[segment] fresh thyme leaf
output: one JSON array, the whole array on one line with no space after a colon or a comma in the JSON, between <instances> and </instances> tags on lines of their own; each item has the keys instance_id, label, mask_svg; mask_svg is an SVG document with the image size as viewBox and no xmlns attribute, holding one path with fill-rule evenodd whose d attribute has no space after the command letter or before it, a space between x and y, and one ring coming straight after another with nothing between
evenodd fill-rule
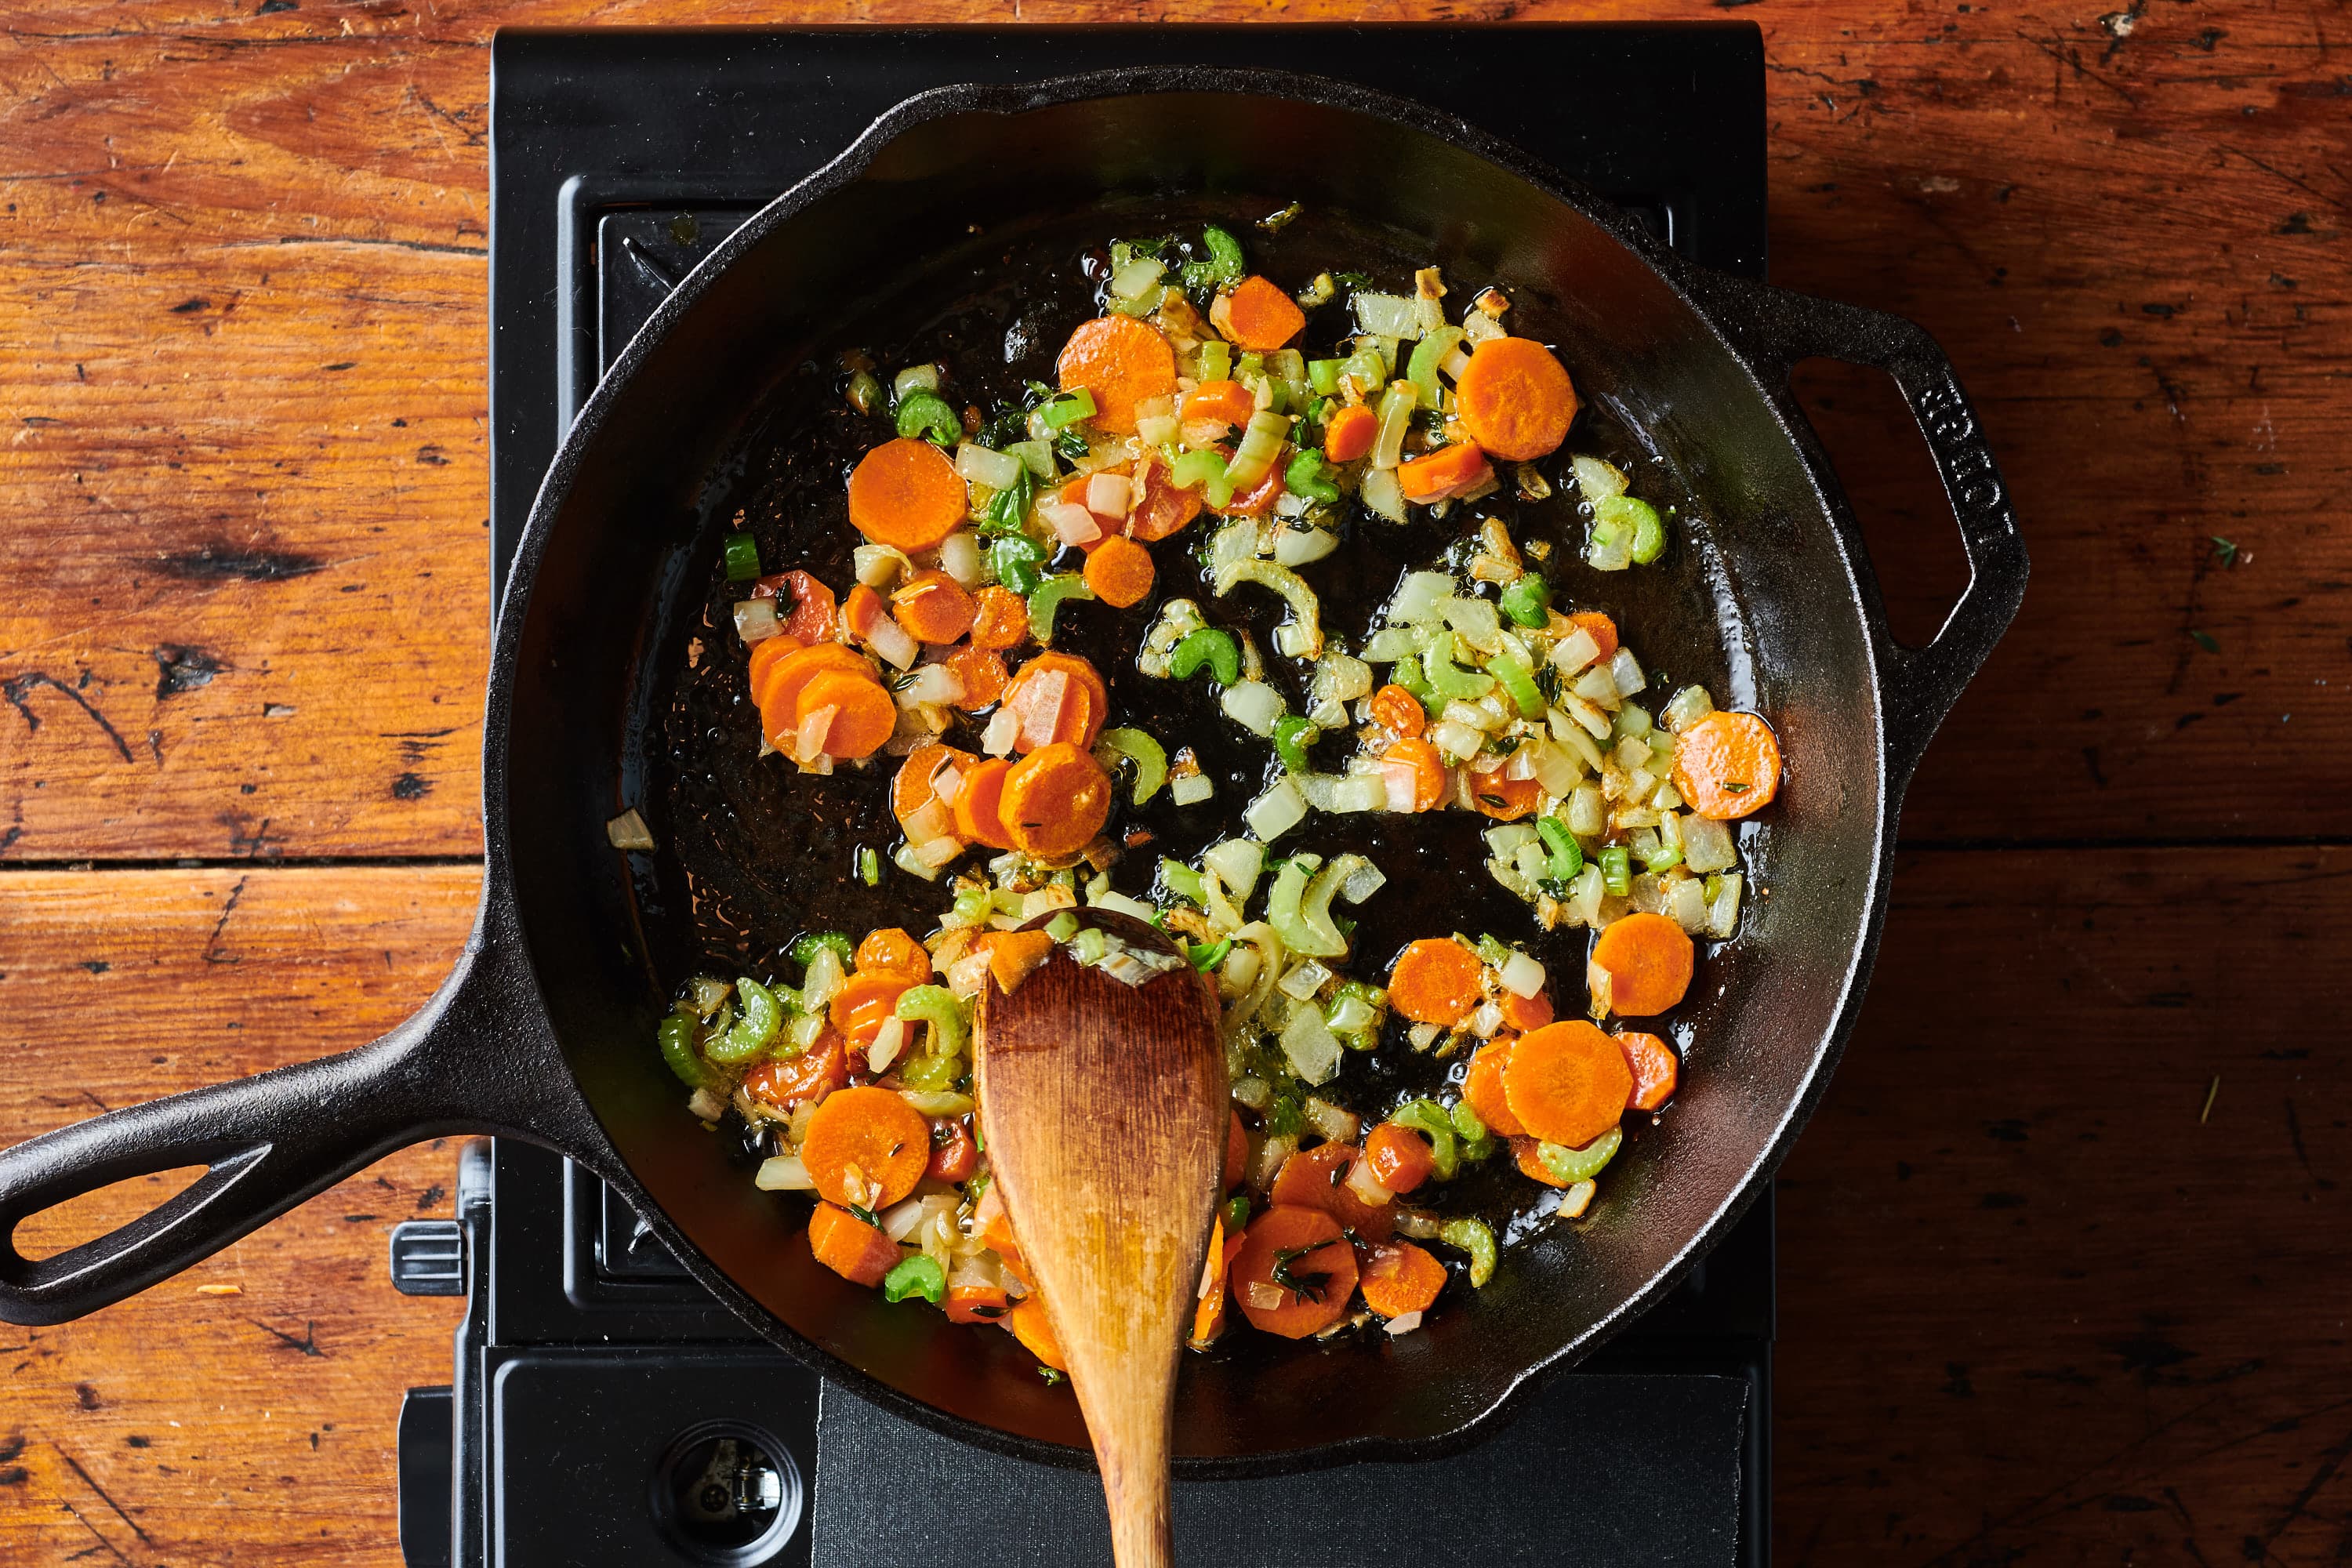
<instances>
[{"instance_id":1,"label":"fresh thyme leaf","mask_svg":"<svg viewBox=\"0 0 2352 1568\"><path fill-rule=\"evenodd\" d=\"M1748 792L1750 786L1743 782L1731 781L1727 783L1722 786L1727 793L1737 794L1743 794Z\"/></svg>"},{"instance_id":2,"label":"fresh thyme leaf","mask_svg":"<svg viewBox=\"0 0 2352 1568\"><path fill-rule=\"evenodd\" d=\"M853 1204L848 1205L849 1211L858 1219L870 1226L879 1228L878 1215L872 1209Z\"/></svg>"},{"instance_id":3,"label":"fresh thyme leaf","mask_svg":"<svg viewBox=\"0 0 2352 1568\"><path fill-rule=\"evenodd\" d=\"M1294 1261L1330 1243L1319 1243L1307 1247L1276 1249L1270 1272L1272 1283L1307 1300L1320 1304L1324 1298L1324 1289L1331 1279L1330 1272L1295 1273L1290 1267Z\"/></svg>"},{"instance_id":4,"label":"fresh thyme leaf","mask_svg":"<svg viewBox=\"0 0 2352 1568\"><path fill-rule=\"evenodd\" d=\"M2238 561L2240 548L2233 541L2219 536L2209 536L2214 547L2214 555L2225 568L2234 566Z\"/></svg>"},{"instance_id":5,"label":"fresh thyme leaf","mask_svg":"<svg viewBox=\"0 0 2352 1568\"><path fill-rule=\"evenodd\" d=\"M2197 645L2206 652L2219 654L2219 642L2210 634L2201 630L2191 630L2189 635Z\"/></svg>"},{"instance_id":6,"label":"fresh thyme leaf","mask_svg":"<svg viewBox=\"0 0 2352 1568\"><path fill-rule=\"evenodd\" d=\"M1039 1374L1048 1386L1059 1385L1064 1380L1064 1374L1058 1371L1041 1363L1036 1367Z\"/></svg>"},{"instance_id":7,"label":"fresh thyme leaf","mask_svg":"<svg viewBox=\"0 0 2352 1568\"><path fill-rule=\"evenodd\" d=\"M1055 453L1066 460L1075 462L1087 455L1088 447L1084 436L1072 426L1065 426L1054 436L1054 447Z\"/></svg>"}]
</instances>

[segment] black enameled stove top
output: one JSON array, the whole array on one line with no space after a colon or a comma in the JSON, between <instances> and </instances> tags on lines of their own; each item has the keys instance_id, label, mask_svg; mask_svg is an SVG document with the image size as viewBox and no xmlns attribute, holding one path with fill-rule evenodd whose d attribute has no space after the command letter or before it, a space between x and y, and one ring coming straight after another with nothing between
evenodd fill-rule
<instances>
[{"instance_id":1,"label":"black enameled stove top","mask_svg":"<svg viewBox=\"0 0 2352 1568\"><path fill-rule=\"evenodd\" d=\"M1028 79L1145 61L1269 64L1360 81L1449 110L1522 145L1629 207L1692 259L1760 277L1765 251L1762 51L1753 26L998 28L503 32L493 50L491 286L492 551L498 589L557 440L599 375L668 289L758 206L824 162L901 97L950 81ZM469 1146L460 1163L457 1220L405 1225L394 1237L394 1273L401 1289L469 1297L449 1388L411 1390L401 1422L401 1535L410 1568L675 1563L844 1567L954 1559L966 1567L1108 1560L1094 1478L1003 1459L938 1436L829 1387L715 1305L602 1184L554 1155L501 1142ZM1769 1197L1681 1287L1486 1445L1428 1466L1366 1465L1279 1479L1180 1485L1175 1522L1181 1556L1200 1564L1420 1563L1434 1553L1508 1562L1759 1564L1766 1560L1773 1249ZM1310 1537L1291 1527L1301 1517L1353 1521Z\"/></svg>"}]
</instances>

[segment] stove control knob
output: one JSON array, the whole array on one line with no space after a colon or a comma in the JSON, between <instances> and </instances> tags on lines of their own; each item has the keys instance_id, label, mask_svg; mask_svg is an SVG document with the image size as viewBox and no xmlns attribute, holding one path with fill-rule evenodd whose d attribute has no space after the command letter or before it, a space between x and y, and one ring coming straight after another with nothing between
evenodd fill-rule
<instances>
[{"instance_id":1,"label":"stove control knob","mask_svg":"<svg viewBox=\"0 0 2352 1568\"><path fill-rule=\"evenodd\" d=\"M465 1232L457 1220L410 1220L395 1226L390 1237L390 1272L394 1287L403 1294L414 1296L464 1296L467 1291Z\"/></svg>"}]
</instances>

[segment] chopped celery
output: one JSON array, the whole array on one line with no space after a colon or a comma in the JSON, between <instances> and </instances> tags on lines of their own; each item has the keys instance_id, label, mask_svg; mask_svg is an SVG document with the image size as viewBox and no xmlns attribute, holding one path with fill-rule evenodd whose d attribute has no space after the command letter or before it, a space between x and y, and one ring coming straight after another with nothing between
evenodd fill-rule
<instances>
[{"instance_id":1,"label":"chopped celery","mask_svg":"<svg viewBox=\"0 0 2352 1568\"><path fill-rule=\"evenodd\" d=\"M1619 897L1628 896L1631 891L1630 857L1627 849L1620 845L1601 848L1598 856L1605 889L1609 894Z\"/></svg>"},{"instance_id":2,"label":"chopped celery","mask_svg":"<svg viewBox=\"0 0 2352 1568\"><path fill-rule=\"evenodd\" d=\"M962 1052L969 1036L964 1007L952 992L936 984L917 985L901 994L894 1008L895 1016L902 1021L927 1023L931 1028L929 1049L933 1055L952 1056Z\"/></svg>"},{"instance_id":3,"label":"chopped celery","mask_svg":"<svg viewBox=\"0 0 2352 1568\"><path fill-rule=\"evenodd\" d=\"M1166 783L1169 763L1163 747L1152 736L1139 729L1122 727L1104 730L1097 742L1097 758L1108 772L1114 768L1118 758L1124 757L1135 763L1135 775L1130 804L1139 806L1148 802ZM1108 761L1103 757L1103 752L1110 753Z\"/></svg>"},{"instance_id":4,"label":"chopped celery","mask_svg":"<svg viewBox=\"0 0 2352 1568\"><path fill-rule=\"evenodd\" d=\"M1460 327L1444 326L1423 337L1417 342L1409 361L1407 377L1416 387L1423 408L1434 409L1440 407L1442 394L1438 379L1438 367L1462 341L1465 334Z\"/></svg>"},{"instance_id":5,"label":"chopped celery","mask_svg":"<svg viewBox=\"0 0 2352 1568\"><path fill-rule=\"evenodd\" d=\"M1408 381L1391 384L1383 395L1379 407L1379 420L1371 457L1372 466L1377 468L1394 468L1401 463L1402 443L1418 404L1418 393Z\"/></svg>"},{"instance_id":6,"label":"chopped celery","mask_svg":"<svg viewBox=\"0 0 2352 1568\"><path fill-rule=\"evenodd\" d=\"M1439 1229L1438 1239L1468 1254L1470 1281L1474 1288L1483 1288L1492 1278L1496 1264L1496 1243L1492 1230L1484 1221L1465 1217L1449 1221Z\"/></svg>"},{"instance_id":7,"label":"chopped celery","mask_svg":"<svg viewBox=\"0 0 2352 1568\"><path fill-rule=\"evenodd\" d=\"M1222 508L1231 500L1234 486L1228 475L1228 465L1223 454L1212 450L1185 451L1175 458L1170 468L1170 482L1179 489L1201 489L1212 507Z\"/></svg>"},{"instance_id":8,"label":"chopped celery","mask_svg":"<svg viewBox=\"0 0 2352 1568\"><path fill-rule=\"evenodd\" d=\"M880 865L878 854L871 847L862 847L857 850L856 862L857 876L866 887L877 886L880 879Z\"/></svg>"},{"instance_id":9,"label":"chopped celery","mask_svg":"<svg viewBox=\"0 0 2352 1568\"><path fill-rule=\"evenodd\" d=\"M1090 601L1096 597L1094 591L1079 574L1066 573L1044 577L1028 595L1030 633L1040 645L1051 645L1055 615L1059 605L1066 601Z\"/></svg>"},{"instance_id":10,"label":"chopped celery","mask_svg":"<svg viewBox=\"0 0 2352 1568\"><path fill-rule=\"evenodd\" d=\"M1201 627L1186 635L1176 645L1170 657L1170 673L1177 679L1190 679L1205 662L1218 685L1232 687L1240 678L1240 658L1238 647L1230 634L1217 627Z\"/></svg>"},{"instance_id":11,"label":"chopped celery","mask_svg":"<svg viewBox=\"0 0 2352 1568\"><path fill-rule=\"evenodd\" d=\"M1330 503L1340 500L1340 493L1334 481L1336 472L1318 449L1305 447L1296 452L1286 469L1285 485L1290 491L1315 500Z\"/></svg>"},{"instance_id":12,"label":"chopped celery","mask_svg":"<svg viewBox=\"0 0 2352 1568\"><path fill-rule=\"evenodd\" d=\"M1636 563L1651 563L1662 552L1665 542L1663 522L1654 506L1630 495L1619 495L1601 502L1595 509L1596 520L1622 531L1630 558Z\"/></svg>"},{"instance_id":13,"label":"chopped celery","mask_svg":"<svg viewBox=\"0 0 2352 1568\"><path fill-rule=\"evenodd\" d=\"M1037 411L1039 422L1047 429L1057 431L1079 420L1091 417L1097 412L1091 391L1081 387L1062 394L1041 405Z\"/></svg>"},{"instance_id":14,"label":"chopped celery","mask_svg":"<svg viewBox=\"0 0 2352 1568\"><path fill-rule=\"evenodd\" d=\"M965 1065L960 1057L926 1054L910 1059L903 1058L892 1065L905 1088L920 1092L937 1092L950 1090L965 1072Z\"/></svg>"},{"instance_id":15,"label":"chopped celery","mask_svg":"<svg viewBox=\"0 0 2352 1568\"><path fill-rule=\"evenodd\" d=\"M805 934L794 942L788 953L794 962L805 966L814 959L821 949L831 948L839 956L843 968L847 969L855 963L855 945L846 934L836 931L823 931Z\"/></svg>"},{"instance_id":16,"label":"chopped celery","mask_svg":"<svg viewBox=\"0 0 2352 1568\"><path fill-rule=\"evenodd\" d=\"M725 540L722 551L727 581L742 582L757 578L761 574L761 563L756 542L749 532L730 532Z\"/></svg>"},{"instance_id":17,"label":"chopped celery","mask_svg":"<svg viewBox=\"0 0 2352 1568\"><path fill-rule=\"evenodd\" d=\"M1622 1144L1622 1133L1619 1128L1612 1127L1593 1142L1580 1148L1571 1148L1546 1142L1539 1144L1538 1152L1546 1170L1559 1182L1571 1183L1591 1179L1608 1164Z\"/></svg>"},{"instance_id":18,"label":"chopped celery","mask_svg":"<svg viewBox=\"0 0 2352 1568\"><path fill-rule=\"evenodd\" d=\"M1339 359L1307 361L1307 374L1310 385L1317 394L1327 396L1336 395L1339 389L1339 382L1349 362Z\"/></svg>"},{"instance_id":19,"label":"chopped celery","mask_svg":"<svg viewBox=\"0 0 2352 1568\"><path fill-rule=\"evenodd\" d=\"M1307 750L1322 732L1310 721L1302 716L1286 714L1275 721L1273 740L1276 755L1286 768L1292 773L1304 773L1311 770Z\"/></svg>"},{"instance_id":20,"label":"chopped celery","mask_svg":"<svg viewBox=\"0 0 2352 1568\"><path fill-rule=\"evenodd\" d=\"M943 1300L946 1289L946 1276L941 1265L928 1254L918 1253L905 1258L884 1277L882 1288L886 1300L893 1304L904 1301L909 1295L918 1295L936 1305Z\"/></svg>"},{"instance_id":21,"label":"chopped celery","mask_svg":"<svg viewBox=\"0 0 2352 1568\"><path fill-rule=\"evenodd\" d=\"M1546 816L1538 820L1535 826L1547 852L1546 876L1549 879L1564 882L1577 877L1582 868L1583 859L1580 847L1564 825L1555 817Z\"/></svg>"},{"instance_id":22,"label":"chopped celery","mask_svg":"<svg viewBox=\"0 0 2352 1568\"><path fill-rule=\"evenodd\" d=\"M961 419L944 399L933 391L918 389L909 391L898 401L894 425L900 437L924 437L943 447L951 447L964 437Z\"/></svg>"},{"instance_id":23,"label":"chopped celery","mask_svg":"<svg viewBox=\"0 0 2352 1568\"><path fill-rule=\"evenodd\" d=\"M1487 670L1500 682L1515 702L1521 717L1529 720L1542 719L1546 711L1546 702L1528 667L1517 659L1508 657L1498 657L1488 662Z\"/></svg>"},{"instance_id":24,"label":"chopped celery","mask_svg":"<svg viewBox=\"0 0 2352 1568\"><path fill-rule=\"evenodd\" d=\"M952 912L957 920L967 924L977 924L985 921L993 911L993 901L989 889L967 888L957 892L952 906Z\"/></svg>"},{"instance_id":25,"label":"chopped celery","mask_svg":"<svg viewBox=\"0 0 2352 1568\"><path fill-rule=\"evenodd\" d=\"M1240 1234L1247 1226L1249 1215L1249 1199L1246 1194L1240 1194L1228 1200L1221 1215L1226 1233L1229 1237Z\"/></svg>"},{"instance_id":26,"label":"chopped celery","mask_svg":"<svg viewBox=\"0 0 2352 1568\"><path fill-rule=\"evenodd\" d=\"M1456 1103L1451 1110L1450 1118L1459 1136L1465 1141L1474 1141L1486 1137L1487 1131L1486 1124L1466 1100Z\"/></svg>"},{"instance_id":27,"label":"chopped celery","mask_svg":"<svg viewBox=\"0 0 2352 1568\"><path fill-rule=\"evenodd\" d=\"M663 1060L684 1084L694 1089L711 1089L724 1081L707 1066L695 1049L698 1021L688 1004L683 1004L664 1017L656 1032Z\"/></svg>"},{"instance_id":28,"label":"chopped celery","mask_svg":"<svg viewBox=\"0 0 2352 1568\"><path fill-rule=\"evenodd\" d=\"M741 1016L721 1036L714 1036L704 1047L705 1055L711 1062L723 1067L744 1067L756 1060L774 1041L783 1018L783 1005L774 993L748 976L738 979L735 990L741 1005Z\"/></svg>"},{"instance_id":29,"label":"chopped celery","mask_svg":"<svg viewBox=\"0 0 2352 1568\"><path fill-rule=\"evenodd\" d=\"M1426 679L1422 658L1419 654L1408 654L1396 660L1391 671L1391 681L1407 690L1419 701L1424 710L1442 705L1434 702L1434 693Z\"/></svg>"},{"instance_id":30,"label":"chopped celery","mask_svg":"<svg viewBox=\"0 0 2352 1568\"><path fill-rule=\"evenodd\" d=\"M1206 908L1206 900L1202 873L1173 858L1162 858L1160 863L1160 877L1171 892L1198 907Z\"/></svg>"},{"instance_id":31,"label":"chopped celery","mask_svg":"<svg viewBox=\"0 0 2352 1568\"><path fill-rule=\"evenodd\" d=\"M1251 416L1241 439L1226 466L1226 479L1234 489L1255 486L1269 471L1290 430L1289 419L1268 409L1262 409Z\"/></svg>"},{"instance_id":32,"label":"chopped celery","mask_svg":"<svg viewBox=\"0 0 2352 1568\"><path fill-rule=\"evenodd\" d=\"M1228 379L1231 372L1230 345L1222 340L1212 339L1202 343L1201 348L1200 380L1206 381Z\"/></svg>"},{"instance_id":33,"label":"chopped celery","mask_svg":"<svg viewBox=\"0 0 2352 1568\"><path fill-rule=\"evenodd\" d=\"M1432 637L1423 654L1423 675L1431 690L1441 699L1471 701L1486 693L1495 684L1494 677L1475 669L1463 669L1454 661L1461 645L1456 635L1444 631Z\"/></svg>"},{"instance_id":34,"label":"chopped celery","mask_svg":"<svg viewBox=\"0 0 2352 1568\"><path fill-rule=\"evenodd\" d=\"M1068 942L1079 929L1079 922L1076 917L1066 909L1054 915L1045 928L1045 933L1055 942Z\"/></svg>"},{"instance_id":35,"label":"chopped celery","mask_svg":"<svg viewBox=\"0 0 2352 1568\"><path fill-rule=\"evenodd\" d=\"M1025 595L1035 589L1041 578L1040 570L1048 554L1042 545L1024 536L1012 535L996 539L990 547L990 563L1000 583L1013 593Z\"/></svg>"},{"instance_id":36,"label":"chopped celery","mask_svg":"<svg viewBox=\"0 0 2352 1568\"><path fill-rule=\"evenodd\" d=\"M1500 606L1504 614L1517 625L1532 627L1545 626L1551 597L1550 584L1540 573L1528 572L1505 588L1500 597Z\"/></svg>"},{"instance_id":37,"label":"chopped celery","mask_svg":"<svg viewBox=\"0 0 2352 1568\"><path fill-rule=\"evenodd\" d=\"M1093 965L1101 963L1108 952L1108 938L1100 928L1089 926L1079 930L1069 943L1073 956L1081 965Z\"/></svg>"},{"instance_id":38,"label":"chopped celery","mask_svg":"<svg viewBox=\"0 0 2352 1568\"><path fill-rule=\"evenodd\" d=\"M1408 1102L1388 1116L1389 1121L1422 1133L1431 1141L1433 1173L1442 1180L1451 1180L1460 1168L1457 1135L1449 1112L1435 1101L1424 1099Z\"/></svg>"},{"instance_id":39,"label":"chopped celery","mask_svg":"<svg viewBox=\"0 0 2352 1568\"><path fill-rule=\"evenodd\" d=\"M1233 944L1231 939L1223 939L1213 944L1187 943L1187 957L1197 971L1205 973L1214 971L1231 952Z\"/></svg>"}]
</instances>

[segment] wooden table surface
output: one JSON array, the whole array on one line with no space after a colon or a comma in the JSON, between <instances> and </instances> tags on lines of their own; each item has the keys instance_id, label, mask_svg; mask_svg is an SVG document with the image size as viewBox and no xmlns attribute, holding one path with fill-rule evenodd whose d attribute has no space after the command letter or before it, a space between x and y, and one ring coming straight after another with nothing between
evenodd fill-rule
<instances>
[{"instance_id":1,"label":"wooden table surface","mask_svg":"<svg viewBox=\"0 0 2352 1568\"><path fill-rule=\"evenodd\" d=\"M2122 8L1767 0L1742 10L1768 37L1775 279L1917 318L1945 343L1981 406L2035 555L2034 585L2014 630L1935 745L1913 789L1878 977L1844 1068L1783 1176L1775 1512L1783 1563L2343 1563L2352 1556L2352 1035L2339 994L2352 962L2352 342L2345 300L2352 174L2352 19L2340 5L2115 0ZM0 65L0 1139L367 1039L428 994L467 929L480 830L476 774L486 643L486 43L500 23L840 20L825 7L383 0L16 0ZM455 1304L395 1298L382 1275L387 1227L448 1209L453 1150L392 1157L184 1277L79 1324L0 1335L0 1559L11 1563L394 1563L393 1423L404 1386L446 1380ZM1957 584L1958 550L1914 436L1867 377L1807 380L1865 518L1901 625L1929 627ZM1187 17L1722 17L1726 5L1302 4L1184 11ZM859 5L862 20L1132 18L1157 8L1030 2L1006 8ZM111 1193L36 1226L51 1243L135 1202Z\"/></svg>"}]
</instances>

